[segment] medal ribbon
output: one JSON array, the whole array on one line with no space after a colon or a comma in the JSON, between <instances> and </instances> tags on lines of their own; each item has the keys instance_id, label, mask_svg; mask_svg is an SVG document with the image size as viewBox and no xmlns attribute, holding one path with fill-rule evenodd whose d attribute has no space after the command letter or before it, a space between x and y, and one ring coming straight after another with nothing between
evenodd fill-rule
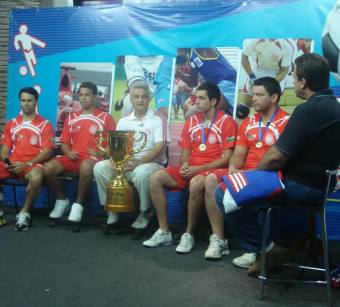
<instances>
[{"instance_id":1,"label":"medal ribbon","mask_svg":"<svg viewBox=\"0 0 340 307\"><path fill-rule=\"evenodd\" d=\"M213 117L209 127L208 131L206 135L204 133L204 117L202 120L202 144L205 144L205 142L208 137L213 124L217 115L217 111L216 111Z\"/></svg>"},{"instance_id":2,"label":"medal ribbon","mask_svg":"<svg viewBox=\"0 0 340 307\"><path fill-rule=\"evenodd\" d=\"M264 130L263 135L262 134L261 123L262 125L262 115L259 120L258 135L258 142L260 142L261 143L263 138L267 131L267 130L275 117L279 109L278 106L268 122L267 123Z\"/></svg>"}]
</instances>

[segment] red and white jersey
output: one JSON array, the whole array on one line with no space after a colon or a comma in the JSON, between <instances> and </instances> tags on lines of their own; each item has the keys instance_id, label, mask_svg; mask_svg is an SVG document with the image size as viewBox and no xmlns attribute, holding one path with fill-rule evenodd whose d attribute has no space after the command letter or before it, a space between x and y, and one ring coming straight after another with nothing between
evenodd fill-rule
<instances>
[{"instance_id":1,"label":"red and white jersey","mask_svg":"<svg viewBox=\"0 0 340 307\"><path fill-rule=\"evenodd\" d=\"M248 149L245 162L242 168L245 169L252 169L256 168L261 159L271 146L275 144L288 122L289 118L289 114L280 108L268 127L263 122L261 123L262 139L262 146L258 148L256 145L259 141L259 122L261 115L260 113L256 113L242 121L240 126L236 145L244 147Z\"/></svg>"},{"instance_id":2,"label":"red and white jersey","mask_svg":"<svg viewBox=\"0 0 340 307\"><path fill-rule=\"evenodd\" d=\"M217 111L216 117L210 129L210 123L204 123L204 137L208 136L205 142L206 148L204 151L200 151L199 147L202 142L202 132L203 116L201 112L194 115L187 119L183 127L182 133L178 144L184 149L191 151L189 163L191 165L201 165L206 164L221 158L224 150L231 149L235 147L237 132L237 124L232 117L221 111Z\"/></svg>"},{"instance_id":3,"label":"red and white jersey","mask_svg":"<svg viewBox=\"0 0 340 307\"><path fill-rule=\"evenodd\" d=\"M170 141L170 137L169 126L167 120L164 115L158 112L149 109L146 114L143 118L137 118L134 112L127 116L120 119L117 125L117 130L122 130L126 131L128 130L135 131L135 139L133 143L134 150L138 150L141 146L145 138L141 136L140 132L145 133L146 137L146 143L144 148L139 152L133 155L137 159L141 159L147 154L154 148L156 143L162 142L169 143ZM165 152L160 156L153 161L163 164L167 162L166 154Z\"/></svg>"},{"instance_id":4,"label":"red and white jersey","mask_svg":"<svg viewBox=\"0 0 340 307\"><path fill-rule=\"evenodd\" d=\"M45 149L49 149L54 147L54 135L53 128L50 122L39 115L37 113L31 122L23 122L23 116L21 115L7 122L3 130L1 139L1 143L11 149L11 155L10 160L13 161L26 162L31 160Z\"/></svg>"},{"instance_id":5,"label":"red and white jersey","mask_svg":"<svg viewBox=\"0 0 340 307\"><path fill-rule=\"evenodd\" d=\"M60 138L60 143L64 143L69 145L73 151L77 152L80 156L85 157L90 156L88 149L96 149L95 136L97 131L106 131L115 130L116 125L111 115L96 108L92 114L82 114L82 112L74 112L69 115L66 119L64 125Z\"/></svg>"},{"instance_id":6,"label":"red and white jersey","mask_svg":"<svg viewBox=\"0 0 340 307\"><path fill-rule=\"evenodd\" d=\"M281 67L287 67L291 66L293 54L293 49L291 45L287 40L283 39L277 39L273 40L267 39L247 39L244 43L243 50L243 54L249 57L250 64L253 71L257 78L259 77L268 76L275 77Z\"/></svg>"}]
</instances>

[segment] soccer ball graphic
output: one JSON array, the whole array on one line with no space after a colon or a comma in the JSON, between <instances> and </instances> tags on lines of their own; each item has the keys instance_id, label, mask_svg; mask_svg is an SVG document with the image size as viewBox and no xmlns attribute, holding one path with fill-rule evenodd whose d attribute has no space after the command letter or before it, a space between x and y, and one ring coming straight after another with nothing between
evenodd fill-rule
<instances>
[{"instance_id":1,"label":"soccer ball graphic","mask_svg":"<svg viewBox=\"0 0 340 307\"><path fill-rule=\"evenodd\" d=\"M328 16L323 30L322 45L323 54L328 60L330 64L331 70L336 79L340 82L340 0L337 0L336 3L331 11Z\"/></svg>"}]
</instances>

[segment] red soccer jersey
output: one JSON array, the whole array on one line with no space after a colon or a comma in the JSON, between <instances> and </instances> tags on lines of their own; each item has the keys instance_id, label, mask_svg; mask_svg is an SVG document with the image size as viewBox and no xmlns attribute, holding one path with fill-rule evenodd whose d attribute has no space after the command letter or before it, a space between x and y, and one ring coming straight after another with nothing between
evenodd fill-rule
<instances>
[{"instance_id":1,"label":"red soccer jersey","mask_svg":"<svg viewBox=\"0 0 340 307\"><path fill-rule=\"evenodd\" d=\"M245 169L252 169L256 168L258 164L261 160L264 155L273 144L275 144L288 122L289 118L289 114L280 108L270 124L270 126L266 127L266 124L261 123L262 139L262 143L261 147L256 147L256 145L259 141L259 122L261 115L257 113L243 120L240 126L236 145L238 145L247 148L248 150L245 162L242 168Z\"/></svg>"},{"instance_id":2,"label":"red soccer jersey","mask_svg":"<svg viewBox=\"0 0 340 307\"><path fill-rule=\"evenodd\" d=\"M90 155L88 149L96 149L95 136L97 131L108 131L116 129L116 125L111 115L96 108L92 114L82 114L82 112L74 112L69 115L65 121L63 129L60 138L60 143L64 143L69 145L73 151L77 152L81 157L89 157Z\"/></svg>"},{"instance_id":3,"label":"red soccer jersey","mask_svg":"<svg viewBox=\"0 0 340 307\"><path fill-rule=\"evenodd\" d=\"M189 162L190 165L204 165L222 157L223 150L235 148L237 132L237 124L232 117L221 111L217 111L216 117L210 129L210 123L205 124L204 130L206 150L200 152L199 146L202 142L202 128L203 118L202 113L198 113L186 120L185 124L184 124L179 144L183 149L187 149L191 151Z\"/></svg>"},{"instance_id":4,"label":"red soccer jersey","mask_svg":"<svg viewBox=\"0 0 340 307\"><path fill-rule=\"evenodd\" d=\"M1 140L1 144L5 145L12 150L10 160L13 161L25 162L29 161L39 154L42 150L52 148L54 145L54 137L53 128L50 122L39 115L37 113L31 122L24 122L22 114L7 123L4 128Z\"/></svg>"}]
</instances>

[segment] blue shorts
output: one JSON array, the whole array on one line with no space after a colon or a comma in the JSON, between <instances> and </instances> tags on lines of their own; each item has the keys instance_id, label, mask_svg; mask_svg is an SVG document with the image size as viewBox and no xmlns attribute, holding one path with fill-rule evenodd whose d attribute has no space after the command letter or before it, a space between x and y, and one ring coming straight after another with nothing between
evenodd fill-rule
<instances>
[{"instance_id":1,"label":"blue shorts","mask_svg":"<svg viewBox=\"0 0 340 307\"><path fill-rule=\"evenodd\" d=\"M217 84L221 92L226 100L228 100L228 104L232 107L234 106L235 94L235 88L236 90L235 81L223 80Z\"/></svg>"},{"instance_id":2,"label":"blue shorts","mask_svg":"<svg viewBox=\"0 0 340 307\"><path fill-rule=\"evenodd\" d=\"M155 92L154 97L155 105L155 109L158 110L162 108L169 108L170 94L170 88L162 86L157 86Z\"/></svg>"}]
</instances>

